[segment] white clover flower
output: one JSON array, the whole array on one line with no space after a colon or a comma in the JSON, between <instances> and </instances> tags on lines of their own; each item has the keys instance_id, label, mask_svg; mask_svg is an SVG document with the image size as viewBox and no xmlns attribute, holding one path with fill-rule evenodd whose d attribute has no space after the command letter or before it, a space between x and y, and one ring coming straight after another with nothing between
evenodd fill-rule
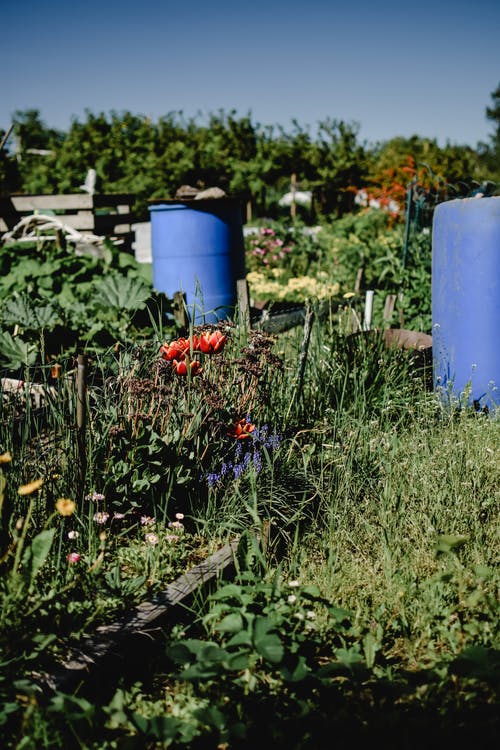
<instances>
[{"instance_id":1,"label":"white clover flower","mask_svg":"<svg viewBox=\"0 0 500 750\"><path fill-rule=\"evenodd\" d=\"M297 601L297 597L293 594L292 594L288 596L287 601L289 604L293 604Z\"/></svg>"},{"instance_id":2,"label":"white clover flower","mask_svg":"<svg viewBox=\"0 0 500 750\"><path fill-rule=\"evenodd\" d=\"M68 532L68 538L72 540L77 539L79 536L79 532L75 530L72 530Z\"/></svg>"},{"instance_id":3,"label":"white clover flower","mask_svg":"<svg viewBox=\"0 0 500 750\"><path fill-rule=\"evenodd\" d=\"M301 585L300 584L298 580L293 580L288 582L288 586L291 588L297 588Z\"/></svg>"},{"instance_id":4,"label":"white clover flower","mask_svg":"<svg viewBox=\"0 0 500 750\"><path fill-rule=\"evenodd\" d=\"M306 615L307 619L312 620L316 619L316 615L314 611L310 610L309 609L306 613Z\"/></svg>"}]
</instances>

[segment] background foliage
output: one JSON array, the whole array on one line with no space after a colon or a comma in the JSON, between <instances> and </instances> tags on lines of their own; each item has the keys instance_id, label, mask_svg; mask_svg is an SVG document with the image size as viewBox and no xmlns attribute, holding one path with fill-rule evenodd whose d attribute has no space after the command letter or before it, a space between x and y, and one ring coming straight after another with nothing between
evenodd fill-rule
<instances>
[{"instance_id":1,"label":"background foliage","mask_svg":"<svg viewBox=\"0 0 500 750\"><path fill-rule=\"evenodd\" d=\"M211 113L203 124L194 118L185 119L182 112L169 112L155 122L144 116L127 112L94 113L87 111L85 121L74 120L66 133L45 125L37 109L16 112L13 121L13 134L0 151L0 195L15 192L37 193L78 192L89 167L97 171L97 192L134 192L137 198L135 209L140 217L147 218L147 201L152 198L173 196L181 185L200 187L218 186L244 202L251 201L254 215L276 217L280 215L278 200L290 187L291 174L296 174L299 189L313 191L312 207L298 209L305 219L313 220L322 215L340 216L353 209L355 192L364 186L375 196L404 200L408 183L413 179L420 188L440 198L468 195L472 189L500 179L499 150L499 92L498 88L492 95L492 106L486 108L486 117L492 121L494 128L489 144L478 144L477 148L449 144L440 148L436 141L415 135L409 138L398 137L370 146L358 140L358 124L330 118L318 122L314 132L294 121L289 131L281 126L263 126L252 121L250 114L238 116L236 111Z\"/></svg>"}]
</instances>

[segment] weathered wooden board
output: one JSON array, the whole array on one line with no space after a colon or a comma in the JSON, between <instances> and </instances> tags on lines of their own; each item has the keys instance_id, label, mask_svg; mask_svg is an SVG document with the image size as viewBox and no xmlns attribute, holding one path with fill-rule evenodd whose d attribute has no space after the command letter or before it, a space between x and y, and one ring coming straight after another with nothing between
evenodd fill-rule
<instances>
[{"instance_id":1,"label":"weathered wooden board","mask_svg":"<svg viewBox=\"0 0 500 750\"><path fill-rule=\"evenodd\" d=\"M140 652L145 645L151 646L162 627L175 620L181 609L187 607L190 597L208 583L214 581L228 571L234 563L239 540L233 540L168 586L151 600L141 603L128 614L113 623L97 627L95 634L82 640L77 648L73 648L66 659L49 673L33 675L43 686L54 690L67 691L84 682L95 672L104 667L118 669L128 661L132 660L131 643L134 644L134 650Z\"/></svg>"}]
</instances>

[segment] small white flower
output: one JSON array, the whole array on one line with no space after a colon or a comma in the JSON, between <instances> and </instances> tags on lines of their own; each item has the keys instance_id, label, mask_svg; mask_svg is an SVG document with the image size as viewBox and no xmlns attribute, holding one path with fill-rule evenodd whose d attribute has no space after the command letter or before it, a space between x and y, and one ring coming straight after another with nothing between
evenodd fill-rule
<instances>
[{"instance_id":1,"label":"small white flower","mask_svg":"<svg viewBox=\"0 0 500 750\"><path fill-rule=\"evenodd\" d=\"M288 587L295 588L299 587L300 584L298 580L293 580L288 583Z\"/></svg>"},{"instance_id":2,"label":"small white flower","mask_svg":"<svg viewBox=\"0 0 500 750\"><path fill-rule=\"evenodd\" d=\"M68 532L68 538L72 540L77 539L79 536L79 532L75 530L72 530Z\"/></svg>"},{"instance_id":3,"label":"small white flower","mask_svg":"<svg viewBox=\"0 0 500 750\"><path fill-rule=\"evenodd\" d=\"M154 533L147 533L145 537L147 543L153 546L157 545L159 540L158 535Z\"/></svg>"},{"instance_id":4,"label":"small white flower","mask_svg":"<svg viewBox=\"0 0 500 750\"><path fill-rule=\"evenodd\" d=\"M305 615L301 612L296 612L294 616L297 620L302 621L305 619L304 616Z\"/></svg>"},{"instance_id":5,"label":"small white flower","mask_svg":"<svg viewBox=\"0 0 500 750\"><path fill-rule=\"evenodd\" d=\"M184 514L182 513L176 513L175 516L175 518L179 521L183 520L184 518Z\"/></svg>"},{"instance_id":6,"label":"small white flower","mask_svg":"<svg viewBox=\"0 0 500 750\"><path fill-rule=\"evenodd\" d=\"M315 611L309 610L306 612L306 615L307 619L312 620L314 620L316 617Z\"/></svg>"},{"instance_id":7,"label":"small white flower","mask_svg":"<svg viewBox=\"0 0 500 750\"><path fill-rule=\"evenodd\" d=\"M288 596L287 601L289 604L293 604L297 601L297 597L294 595L292 594Z\"/></svg>"}]
</instances>

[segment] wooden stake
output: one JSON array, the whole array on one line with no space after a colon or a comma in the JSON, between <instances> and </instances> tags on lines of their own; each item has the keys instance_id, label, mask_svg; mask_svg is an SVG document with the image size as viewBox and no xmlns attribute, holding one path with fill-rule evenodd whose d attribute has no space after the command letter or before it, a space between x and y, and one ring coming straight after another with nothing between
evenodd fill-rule
<instances>
[{"instance_id":1,"label":"wooden stake","mask_svg":"<svg viewBox=\"0 0 500 750\"><path fill-rule=\"evenodd\" d=\"M396 300L397 296L393 294L390 294L386 296L384 307L383 316L383 320L385 324L390 324L393 314Z\"/></svg>"},{"instance_id":2,"label":"wooden stake","mask_svg":"<svg viewBox=\"0 0 500 750\"><path fill-rule=\"evenodd\" d=\"M355 284L354 289L355 294L359 294L360 290L361 282L364 270L364 268L360 267L357 272Z\"/></svg>"},{"instance_id":3,"label":"wooden stake","mask_svg":"<svg viewBox=\"0 0 500 750\"><path fill-rule=\"evenodd\" d=\"M247 333L250 329L250 312L249 295L248 284L246 278L237 280L237 295L239 314L239 319L240 325L242 325Z\"/></svg>"},{"instance_id":4,"label":"wooden stake","mask_svg":"<svg viewBox=\"0 0 500 750\"><path fill-rule=\"evenodd\" d=\"M174 293L172 307L175 320L180 331L185 333L189 328L189 318L187 310L186 295L182 292L179 291Z\"/></svg>"}]
</instances>

